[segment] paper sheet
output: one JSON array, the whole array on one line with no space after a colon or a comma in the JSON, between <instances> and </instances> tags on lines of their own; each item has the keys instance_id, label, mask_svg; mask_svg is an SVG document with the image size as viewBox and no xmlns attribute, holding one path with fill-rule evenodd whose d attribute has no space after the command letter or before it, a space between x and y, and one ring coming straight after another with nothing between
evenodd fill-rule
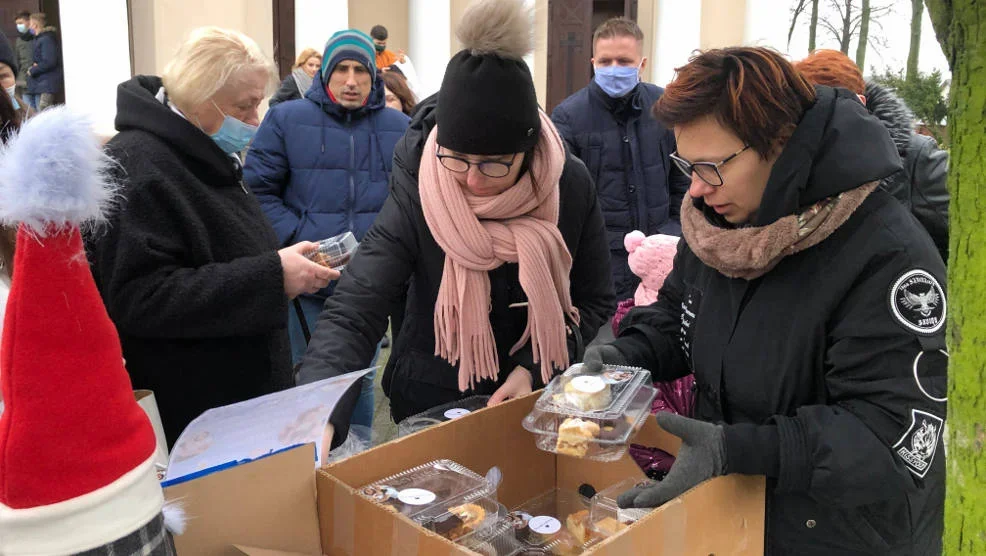
<instances>
[{"instance_id":1,"label":"paper sheet","mask_svg":"<svg viewBox=\"0 0 986 556\"><path fill-rule=\"evenodd\" d=\"M331 443L331 438L325 438L326 426L333 409L349 387L373 369L366 369L207 411L187 426L172 449L166 476L167 481L255 459L291 446L311 442L316 443L316 466L321 464L323 444Z\"/></svg>"}]
</instances>

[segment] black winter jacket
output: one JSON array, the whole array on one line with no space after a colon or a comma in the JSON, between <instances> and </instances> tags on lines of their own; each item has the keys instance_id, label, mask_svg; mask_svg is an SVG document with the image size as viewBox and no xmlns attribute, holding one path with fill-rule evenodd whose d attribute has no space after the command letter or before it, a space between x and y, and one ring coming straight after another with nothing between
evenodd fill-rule
<instances>
[{"instance_id":1,"label":"black winter jacket","mask_svg":"<svg viewBox=\"0 0 986 556\"><path fill-rule=\"evenodd\" d=\"M628 95L619 99L610 98L594 81L573 95L554 108L552 119L573 154L585 163L595 183L606 225L608 242L611 255L614 286L618 300L632 297L640 279L630 271L623 236L636 229L648 235L660 233L678 236L681 232L679 210L690 181L670 162L669 155L677 149L674 134L651 116L650 109L663 93L663 89L648 83L641 83Z\"/></svg>"},{"instance_id":2,"label":"black winter jacket","mask_svg":"<svg viewBox=\"0 0 986 556\"><path fill-rule=\"evenodd\" d=\"M417 181L420 158L427 137L435 122L435 96L417 111L408 131L396 148L389 198L345 271L333 295L326 302L300 371L299 381L306 382L368 367L393 307L406 294L406 308L383 379L383 387L390 399L394 421L465 396L493 392L499 384L483 380L473 392L461 393L458 389L458 369L435 354L434 311L446 256L433 237L425 221ZM581 358L578 338L592 339L601 325L611 316L614 304L602 218L591 181L582 163L569 155L561 179L559 228L573 258L571 277L571 297L581 316L580 333L569 336L570 355L573 362ZM500 384L518 364L532 371L536 388L541 387L540 367L534 364L530 343L511 357L507 352L522 334L527 322L526 307L509 307L526 300L518 279L517 264L506 264L490 272L491 290L491 320L500 362ZM338 432L348 421L348 415L332 418ZM334 444L346 437L337 434Z\"/></svg>"},{"instance_id":3,"label":"black winter jacket","mask_svg":"<svg viewBox=\"0 0 986 556\"><path fill-rule=\"evenodd\" d=\"M303 98L303 93L299 88L297 81L294 77L293 73L289 73L282 81L278 89L275 93L269 100L268 106L272 107L279 103Z\"/></svg>"},{"instance_id":4,"label":"black winter jacket","mask_svg":"<svg viewBox=\"0 0 986 556\"><path fill-rule=\"evenodd\" d=\"M887 193L877 188L839 229L815 246L785 258L765 275L755 280L730 279L702 262L682 240L672 269L654 305L630 311L614 344L635 363L651 369L657 380L669 380L694 371L697 384L697 418L725 424L727 473L767 474L767 554L790 555L929 555L941 552L945 468L942 432L947 407L939 400L946 392L945 322L944 267L932 242L908 212ZM898 171L900 162L885 130L848 91L818 87L818 101L806 114L773 168L755 225L765 225L825 198Z\"/></svg>"},{"instance_id":5,"label":"black winter jacket","mask_svg":"<svg viewBox=\"0 0 986 556\"><path fill-rule=\"evenodd\" d=\"M948 263L948 213L950 196L947 187L948 152L940 149L933 138L914 132L914 116L904 102L890 90L874 83L866 83L865 93L867 109L883 123L893 139L903 163L903 170L883 180L881 186L899 200L918 220L931 236L946 265Z\"/></svg>"},{"instance_id":6,"label":"black winter jacket","mask_svg":"<svg viewBox=\"0 0 986 556\"><path fill-rule=\"evenodd\" d=\"M154 389L169 444L173 444L186 425L206 409L248 399L293 385L286 331L287 304L276 236L252 194L243 186L238 163L224 152L204 133L155 98L162 85L158 77L138 76L119 85L116 124L119 133L107 145L107 153L119 162L116 176L123 185L120 209L112 214L106 231L86 239L93 271L108 312L120 332L125 360L135 388Z\"/></svg>"}]
</instances>

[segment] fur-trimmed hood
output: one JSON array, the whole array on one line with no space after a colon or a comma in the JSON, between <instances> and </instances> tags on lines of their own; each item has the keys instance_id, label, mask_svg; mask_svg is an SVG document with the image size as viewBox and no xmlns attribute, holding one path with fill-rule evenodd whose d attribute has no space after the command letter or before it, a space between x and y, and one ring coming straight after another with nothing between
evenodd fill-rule
<instances>
[{"instance_id":1,"label":"fur-trimmed hood","mask_svg":"<svg viewBox=\"0 0 986 556\"><path fill-rule=\"evenodd\" d=\"M913 113L899 96L887 87L871 82L867 82L864 91L868 111L879 119L888 130L899 152L903 156L909 144L910 138L914 131L915 118Z\"/></svg>"}]
</instances>

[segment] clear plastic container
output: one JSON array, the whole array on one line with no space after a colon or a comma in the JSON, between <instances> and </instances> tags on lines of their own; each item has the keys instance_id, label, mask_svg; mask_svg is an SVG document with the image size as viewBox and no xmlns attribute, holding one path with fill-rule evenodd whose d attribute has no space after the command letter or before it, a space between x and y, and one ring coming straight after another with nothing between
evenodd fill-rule
<instances>
[{"instance_id":1,"label":"clear plastic container","mask_svg":"<svg viewBox=\"0 0 986 556\"><path fill-rule=\"evenodd\" d=\"M542 495L520 505L509 514L516 540L522 545L524 554L550 554L573 555L579 554L603 538L588 526L590 509L588 501L577 493L559 489L554 489Z\"/></svg>"},{"instance_id":2,"label":"clear plastic container","mask_svg":"<svg viewBox=\"0 0 986 556\"><path fill-rule=\"evenodd\" d=\"M458 418L480 409L485 408L490 396L472 396L432 408L426 411L402 420L397 426L398 436L401 437L415 433L437 424Z\"/></svg>"},{"instance_id":3,"label":"clear plastic container","mask_svg":"<svg viewBox=\"0 0 986 556\"><path fill-rule=\"evenodd\" d=\"M535 434L536 445L543 450L559 454L599 461L616 461L626 453L630 440L640 429L649 415L651 404L657 393L656 389L647 384L635 389L633 396L624 412L615 416L608 415L597 417L573 416L552 411L542 411L536 407L523 419L522 424L525 429Z\"/></svg>"},{"instance_id":4,"label":"clear plastic container","mask_svg":"<svg viewBox=\"0 0 986 556\"><path fill-rule=\"evenodd\" d=\"M463 543L472 538L478 538L488 533L498 521L506 519L507 513L506 508L490 497L479 497L467 502L448 504L444 511L421 523L423 527L456 542Z\"/></svg>"},{"instance_id":5,"label":"clear plastic container","mask_svg":"<svg viewBox=\"0 0 986 556\"><path fill-rule=\"evenodd\" d=\"M560 413L570 417L597 418L615 418L625 414L638 389L644 385L651 385L650 372L639 368L608 365L599 373L590 373L584 370L583 364L576 364L552 380L534 406L540 411Z\"/></svg>"},{"instance_id":6,"label":"clear plastic container","mask_svg":"<svg viewBox=\"0 0 986 556\"><path fill-rule=\"evenodd\" d=\"M617 501L619 495L635 487L652 485L657 483L649 479L637 478L628 478L597 493L591 500L590 518L589 522L592 529L600 535L609 536L615 535L633 523L647 515L652 509L631 508L625 509L619 508Z\"/></svg>"},{"instance_id":7,"label":"clear plastic container","mask_svg":"<svg viewBox=\"0 0 986 556\"><path fill-rule=\"evenodd\" d=\"M458 540L458 543L483 556L513 556L523 553L524 547L516 538L512 521L505 516L495 521L488 529L480 530Z\"/></svg>"},{"instance_id":8,"label":"clear plastic container","mask_svg":"<svg viewBox=\"0 0 986 556\"><path fill-rule=\"evenodd\" d=\"M456 506L493 494L493 489L485 478L450 460L435 460L360 488L361 495L382 505L395 512L401 513L420 523L430 522L449 511L450 507Z\"/></svg>"},{"instance_id":9,"label":"clear plastic container","mask_svg":"<svg viewBox=\"0 0 986 556\"><path fill-rule=\"evenodd\" d=\"M335 270L342 271L346 266L358 247L358 243L352 232L345 232L345 233L320 241L317 249L306 254L307 258L323 266L329 267Z\"/></svg>"}]
</instances>

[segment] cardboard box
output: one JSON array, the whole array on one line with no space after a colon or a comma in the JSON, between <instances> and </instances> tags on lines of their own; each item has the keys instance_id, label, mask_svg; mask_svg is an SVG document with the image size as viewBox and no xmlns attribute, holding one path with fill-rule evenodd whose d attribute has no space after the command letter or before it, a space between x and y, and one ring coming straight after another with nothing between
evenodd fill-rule
<instances>
[{"instance_id":1,"label":"cardboard box","mask_svg":"<svg viewBox=\"0 0 986 556\"><path fill-rule=\"evenodd\" d=\"M628 455L618 462L600 463L551 454L536 448L533 436L519 425L537 399L537 393L493 408L480 411L381 446L313 472L313 447L305 446L167 488L167 499L183 498L189 518L187 533L175 539L181 556L230 554L281 555L288 553L319 555L407 555L440 556L471 552L358 495L358 487L433 459L449 458L481 474L496 464L505 476L498 492L499 499L509 509L554 487L574 490L586 482L600 490L629 476L644 476ZM634 554L673 555L741 555L764 554L764 478L734 475L710 480L651 513L620 534L592 547L586 554L610 556ZM651 418L634 441L677 453L678 439L663 432Z\"/></svg>"}]
</instances>

